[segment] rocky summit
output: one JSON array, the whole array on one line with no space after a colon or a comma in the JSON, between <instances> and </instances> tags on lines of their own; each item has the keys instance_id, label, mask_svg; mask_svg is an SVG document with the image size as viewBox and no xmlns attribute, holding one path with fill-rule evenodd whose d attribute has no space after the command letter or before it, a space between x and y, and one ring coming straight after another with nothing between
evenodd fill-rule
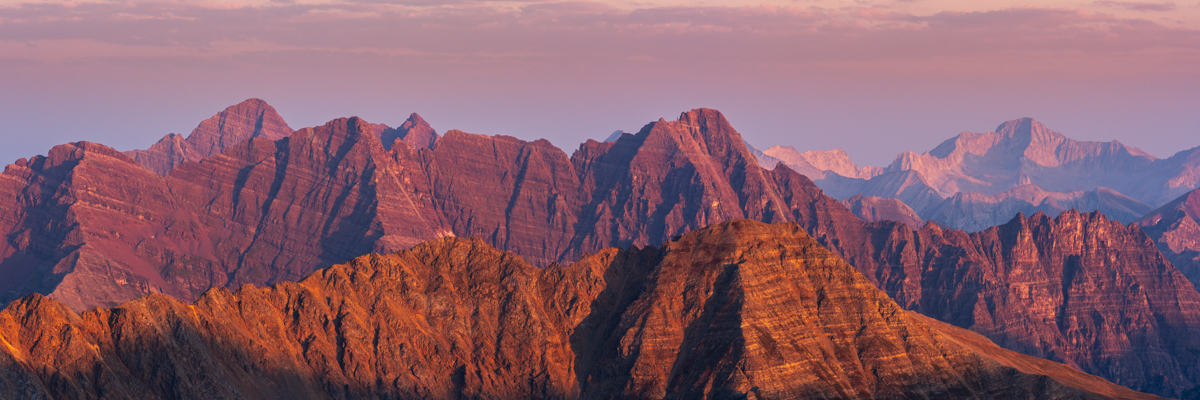
<instances>
[{"instance_id":1,"label":"rocky summit","mask_svg":"<svg viewBox=\"0 0 1200 400\"><path fill-rule=\"evenodd\" d=\"M77 314L53 299L34 294L12 303L0 313L0 396L9 399L129 398L282 399L417 398L439 399L598 398L927 398L1154 399L1062 365L1004 350L973 333L904 310L857 271L792 224L770 225L739 219L690 233L659 248L606 249L568 266L533 267L514 254L498 251L479 239L441 238L392 255L369 255L318 272L299 282L208 291L192 305L158 294L114 307Z\"/></svg>"},{"instance_id":2,"label":"rocky summit","mask_svg":"<svg viewBox=\"0 0 1200 400\"><path fill-rule=\"evenodd\" d=\"M261 99L248 99L223 111L204 121L185 138L178 134L169 134L146 150L133 150L125 154L159 175L166 175L177 166L185 162L193 162L218 154L251 138L260 138L275 140L286 137L293 132L279 115L274 108Z\"/></svg>"}]
</instances>

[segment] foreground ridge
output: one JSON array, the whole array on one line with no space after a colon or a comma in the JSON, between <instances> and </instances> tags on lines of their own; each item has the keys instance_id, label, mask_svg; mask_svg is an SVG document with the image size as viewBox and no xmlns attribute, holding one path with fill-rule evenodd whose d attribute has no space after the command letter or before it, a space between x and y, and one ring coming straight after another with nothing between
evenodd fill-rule
<instances>
[{"instance_id":1,"label":"foreground ridge","mask_svg":"<svg viewBox=\"0 0 1200 400\"><path fill-rule=\"evenodd\" d=\"M496 250L479 239L441 238L392 255L369 255L318 272L300 282L208 292L191 305L157 294L116 307L77 314L56 301L36 294L12 303L0 316L0 396L12 399L51 398L478 398L485 399L560 398L873 398L945 397L966 398L1151 398L1060 365L998 348L980 336L903 310L844 261L828 252L795 224L770 225L741 219L689 233L661 248L606 249L571 265L537 269L513 254Z\"/></svg>"}]
</instances>

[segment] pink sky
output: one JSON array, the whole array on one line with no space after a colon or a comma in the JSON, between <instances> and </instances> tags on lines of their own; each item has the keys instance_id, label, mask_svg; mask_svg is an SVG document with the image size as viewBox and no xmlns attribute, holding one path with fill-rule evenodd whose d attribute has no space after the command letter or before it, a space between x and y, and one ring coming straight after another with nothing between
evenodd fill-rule
<instances>
[{"instance_id":1,"label":"pink sky","mask_svg":"<svg viewBox=\"0 0 1200 400\"><path fill-rule=\"evenodd\" d=\"M960 131L989 131L1003 121L1029 115L1078 140L1119 140L1162 157L1200 144L1200 0L1168 2L1058 1L1029 4L986 0L969 2L923 0L857 1L560 2L463 0L261 1L140 1L32 2L0 0L0 162L43 153L57 143L87 139L124 150L146 147L168 132L188 133L199 121L245 98L260 97L275 106L292 127L312 126L337 117L355 115L396 126L411 112L421 113L437 129L549 139L569 152L587 138L603 138L616 129L636 130L645 123L697 107L718 108L755 146L790 145L802 150L843 147L860 163L885 164L902 150L924 151Z\"/></svg>"}]
</instances>

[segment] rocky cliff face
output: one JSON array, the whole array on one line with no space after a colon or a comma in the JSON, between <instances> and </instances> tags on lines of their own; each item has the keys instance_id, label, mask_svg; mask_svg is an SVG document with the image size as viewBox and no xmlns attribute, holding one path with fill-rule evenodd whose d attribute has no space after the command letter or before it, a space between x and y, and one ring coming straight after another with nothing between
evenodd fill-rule
<instances>
[{"instance_id":1,"label":"rocky cliff face","mask_svg":"<svg viewBox=\"0 0 1200 400\"><path fill-rule=\"evenodd\" d=\"M1200 286L1200 189L1188 193L1148 214L1138 222L1155 241L1163 254L1195 284Z\"/></svg>"},{"instance_id":2,"label":"rocky cliff face","mask_svg":"<svg viewBox=\"0 0 1200 400\"><path fill-rule=\"evenodd\" d=\"M738 134L716 110L701 109L683 113L677 121L660 120L645 127L635 135L623 136L615 142L605 143L588 141L570 158L582 184L580 219L574 236L572 252L588 252L609 246L646 245L664 242L674 236L715 223L738 218L748 218L769 222L786 222L784 202L773 187L768 171L760 168Z\"/></svg>"},{"instance_id":3,"label":"rocky cliff face","mask_svg":"<svg viewBox=\"0 0 1200 400\"><path fill-rule=\"evenodd\" d=\"M1054 219L1040 213L1030 217L1020 216L1007 224L976 233L944 229L932 224L915 231L897 223L837 224L840 219L826 214L811 215L808 229L850 261L901 305L938 319L979 332L1004 347L1068 364L1127 386L1176 397L1197 385L1200 375L1194 350L1200 346L1194 333L1200 330L1200 298L1185 277L1161 256L1148 236L1136 227L1128 227L1096 213L1084 214L1068 210Z\"/></svg>"},{"instance_id":4,"label":"rocky cliff face","mask_svg":"<svg viewBox=\"0 0 1200 400\"><path fill-rule=\"evenodd\" d=\"M32 292L45 293L76 309L113 305L151 293L163 293L190 300L209 288L301 278L314 270L374 251L395 251L429 239L451 234L428 196L425 175L418 167L407 171L397 154L386 152L369 125L357 118L335 120L319 128L306 128L278 141L255 137L203 161L183 164L165 178L159 177L122 154L101 145L81 143L58 146L47 155L7 167L0 196L8 205L0 218L10 239L0 244L0 270L6 277L5 298L10 299Z\"/></svg>"},{"instance_id":5,"label":"rocky cliff face","mask_svg":"<svg viewBox=\"0 0 1200 400\"><path fill-rule=\"evenodd\" d=\"M850 266L826 250L795 225L768 225L741 220L690 233L660 249L605 250L569 266L533 267L515 255L498 251L478 239L442 238L393 255L370 255L319 272L300 282L208 292L192 305L163 296L152 296L116 307L77 314L55 301L35 294L9 305L0 316L0 394L9 399L58 398L368 398L503 399L526 398L884 398L939 397L972 398L1151 398L1060 365L1003 350L971 333L906 312Z\"/></svg>"},{"instance_id":6,"label":"rocky cliff face","mask_svg":"<svg viewBox=\"0 0 1200 400\"><path fill-rule=\"evenodd\" d=\"M148 293L162 293L187 298L211 285L206 276L182 281L177 280L175 258L169 255L180 247L204 238L203 229L185 203L179 200L161 178L113 149L92 143L81 142L54 147L48 154L8 165L0 179L0 224L7 238L0 242L0 285L5 301L34 292L47 294L78 308L136 298Z\"/></svg>"},{"instance_id":7,"label":"rocky cliff face","mask_svg":"<svg viewBox=\"0 0 1200 400\"><path fill-rule=\"evenodd\" d=\"M451 235L479 237L500 248L517 252L538 265L577 259L580 255L614 245L663 243L670 237L717 222L747 217L782 223L782 201L775 197L770 181L723 116L713 110L694 110L673 121L660 121L611 143L589 142L571 158L548 142L450 132L432 149L405 145L385 149L379 131L389 129L354 118L334 120L321 127L303 129L277 141L255 136L214 156L180 165L164 178L136 170L133 160L99 145L67 145L52 152L52 157L10 165L3 194L10 200L5 274L17 277L7 291L6 300L31 292L50 294L76 309L114 304L159 291L190 300L209 287L267 284L301 277L317 269L373 251L388 252L406 248L424 240ZM97 247L94 263L106 266L98 279L111 279L112 292L70 283L84 270L58 265L77 246L102 244L108 237L124 238L121 245ZM94 207L105 216L80 223L64 208ZM105 149L90 160L78 146ZM416 116L409 121L416 131L427 125ZM76 191L95 197L83 203ZM48 225L58 231L38 236Z\"/></svg>"},{"instance_id":8,"label":"rocky cliff face","mask_svg":"<svg viewBox=\"0 0 1200 400\"><path fill-rule=\"evenodd\" d=\"M485 136L451 130L439 141L435 149L415 154L414 171L424 171L429 187L427 196L432 202L435 213L446 221L445 232L464 237L478 237L499 248L518 253L538 266L545 266L571 252L571 244L579 218L581 188L578 175L566 154L545 140L528 142L505 136Z\"/></svg>"},{"instance_id":9,"label":"rocky cliff face","mask_svg":"<svg viewBox=\"0 0 1200 400\"><path fill-rule=\"evenodd\" d=\"M299 279L315 269L373 251L392 251L408 247L427 239L446 235L440 216L433 209L431 199L412 193L415 171L402 171L402 164L395 162L395 154L386 152L370 125L357 118L334 120L321 127L302 129L280 141L250 140L221 155L180 167L167 178L167 184L205 218L204 224L213 232L212 255L228 278L219 285L234 287L244 283L264 283Z\"/></svg>"},{"instance_id":10,"label":"rocky cliff face","mask_svg":"<svg viewBox=\"0 0 1200 400\"><path fill-rule=\"evenodd\" d=\"M218 154L251 138L261 138L271 140L277 140L288 136L293 132L278 114L275 109L260 99L248 99L223 111L204 121L186 138L176 134L169 134L146 150L136 150L125 152L128 156L157 174L165 176L176 167L185 162L193 162Z\"/></svg>"}]
</instances>

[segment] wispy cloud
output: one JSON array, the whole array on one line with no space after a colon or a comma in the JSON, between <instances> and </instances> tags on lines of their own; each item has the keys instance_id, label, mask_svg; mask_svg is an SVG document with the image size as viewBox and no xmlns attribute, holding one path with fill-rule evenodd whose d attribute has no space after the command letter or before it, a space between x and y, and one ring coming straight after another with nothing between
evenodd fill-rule
<instances>
[{"instance_id":1,"label":"wispy cloud","mask_svg":"<svg viewBox=\"0 0 1200 400\"><path fill-rule=\"evenodd\" d=\"M1114 8L1133 11L1173 11L1177 9L1176 3L1171 2L1158 3L1154 2L1132 2L1110 1L1095 1L1094 4Z\"/></svg>"},{"instance_id":2,"label":"wispy cloud","mask_svg":"<svg viewBox=\"0 0 1200 400\"><path fill-rule=\"evenodd\" d=\"M697 47L690 36L714 39L702 46L732 46L764 40L794 40L797 44L826 39L845 44L890 44L906 40L918 41L928 52L957 52L960 44L971 39L980 51L1026 46L1099 50L1116 42L1126 49L1133 47L1173 47L1185 49L1195 45L1196 31L1166 27L1151 21L1069 9L1019 8L981 12L947 12L924 16L870 7L839 9L764 6L746 7L664 7L622 10L597 2L530 2L516 7L466 0L429 6L425 0L368 0L360 2L329 4L280 4L265 6L216 7L205 4L104 2L96 3L42 3L0 8L0 39L26 42L42 40L93 40L114 44L193 48L201 52L221 42L250 40L287 46L324 46L351 49L376 48L407 48L446 51L585 50L590 46L631 45L628 51L649 51L648 46L627 42L637 36L642 43L662 45L669 41L686 48Z\"/></svg>"},{"instance_id":3,"label":"wispy cloud","mask_svg":"<svg viewBox=\"0 0 1200 400\"><path fill-rule=\"evenodd\" d=\"M624 9L600 2L480 1L471 0L425 5L424 0L371 1L310 4L299 0L289 4L238 5L203 2L150 2L30 3L0 8L0 49L8 61L62 66L83 63L103 63L148 69L156 65L256 65L262 68L289 68L298 54L310 54L309 59L336 57L433 72L452 67L460 74L486 76L502 69L532 80L546 73L588 76L613 70L690 72L697 74L739 73L778 76L808 68L856 70L863 74L932 71L955 74L1075 74L1138 70L1147 75L1193 70L1200 57L1200 31L1167 26L1151 20L1075 9L1027 7L975 12L942 12L926 15L870 6L835 8L783 6L671 6Z\"/></svg>"}]
</instances>

